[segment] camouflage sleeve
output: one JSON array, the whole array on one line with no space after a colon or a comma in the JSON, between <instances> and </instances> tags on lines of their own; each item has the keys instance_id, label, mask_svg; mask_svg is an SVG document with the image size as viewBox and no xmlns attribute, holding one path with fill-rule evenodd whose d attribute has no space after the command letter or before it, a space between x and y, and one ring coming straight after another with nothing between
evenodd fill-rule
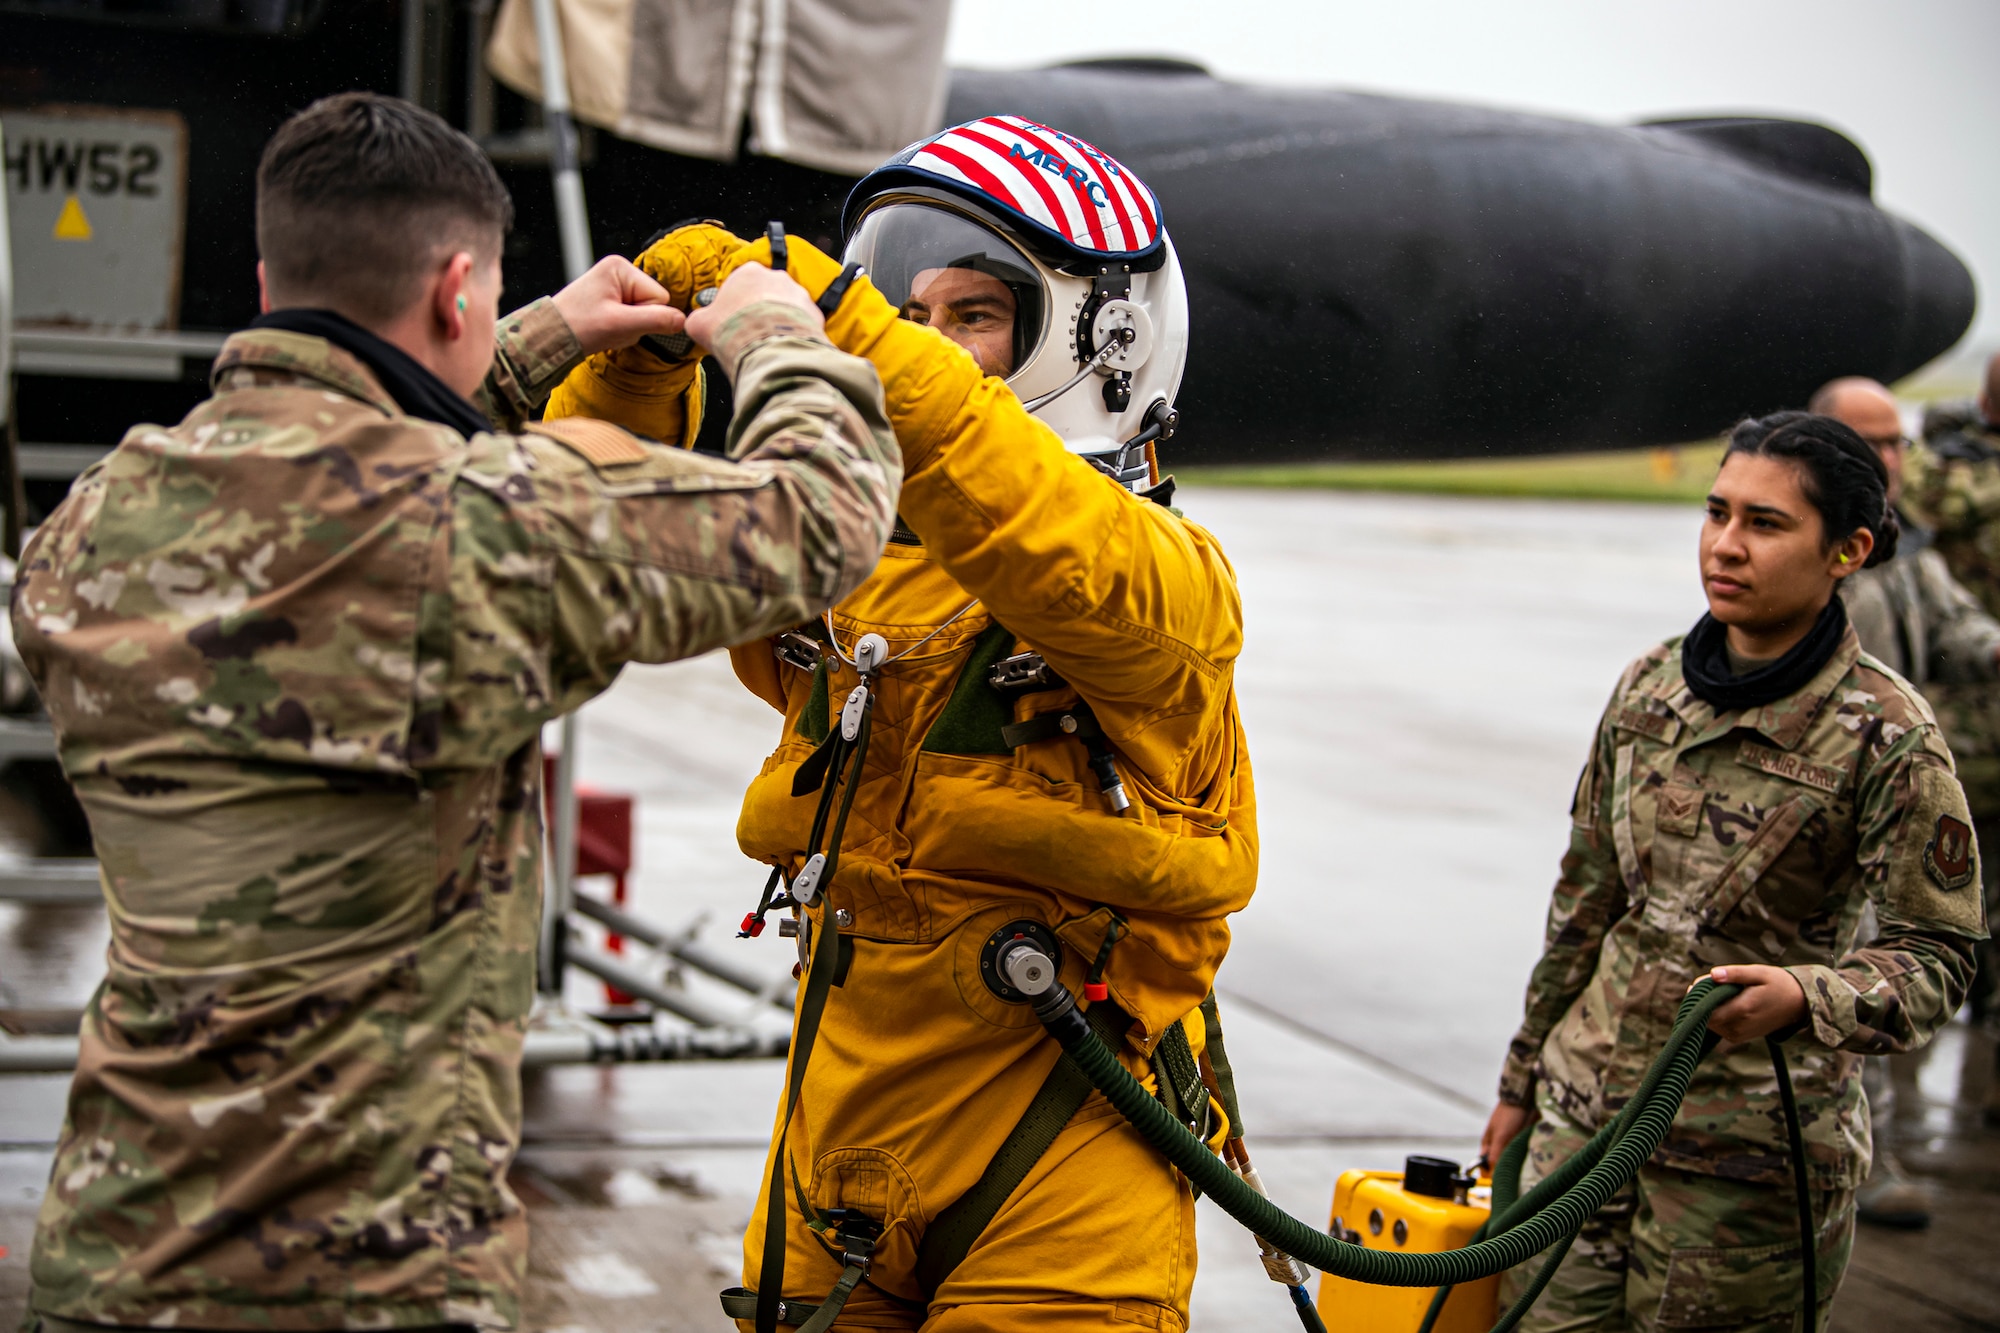
<instances>
[{"instance_id":1,"label":"camouflage sleeve","mask_svg":"<svg viewBox=\"0 0 2000 1333\"><path fill-rule=\"evenodd\" d=\"M1944 560L1936 551L1926 549L1917 554L1917 579L1924 619L1931 628L1931 677L1950 684L1966 684L2000 679L2000 624L1987 614L1970 592L1953 578Z\"/></svg>"},{"instance_id":2,"label":"camouflage sleeve","mask_svg":"<svg viewBox=\"0 0 2000 1333\"><path fill-rule=\"evenodd\" d=\"M585 355L575 336L551 298L543 297L500 320L496 327L496 341L493 365L473 400L499 431L518 432L532 413Z\"/></svg>"},{"instance_id":3,"label":"camouflage sleeve","mask_svg":"<svg viewBox=\"0 0 2000 1333\"><path fill-rule=\"evenodd\" d=\"M1974 538L1982 525L2000 518L2000 464L1945 457L1925 443L1907 450L1902 471L1903 489L1898 506L1943 540Z\"/></svg>"},{"instance_id":4,"label":"camouflage sleeve","mask_svg":"<svg viewBox=\"0 0 2000 1333\"><path fill-rule=\"evenodd\" d=\"M1808 965L1788 968L1804 988L1812 1032L1826 1046L1867 1054L1904 1052L1922 1047L1959 1007L1972 978L1976 943L1986 937L1977 848L1963 791L1954 773L1950 753L1933 726L1925 725L1895 739L1863 775L1857 799L1860 824L1856 856L1881 929L1875 940L1843 957L1836 966Z\"/></svg>"},{"instance_id":5,"label":"camouflage sleeve","mask_svg":"<svg viewBox=\"0 0 2000 1333\"><path fill-rule=\"evenodd\" d=\"M731 462L642 440L606 423L577 418L536 425L528 435L479 437L461 476L453 559L454 619L445 750L460 759L580 704L607 686L625 662L667 662L777 631L808 619L852 591L874 566L892 529L902 464L871 365L801 331L794 310L761 304L737 314L717 340L737 365Z\"/></svg>"},{"instance_id":6,"label":"camouflage sleeve","mask_svg":"<svg viewBox=\"0 0 2000 1333\"><path fill-rule=\"evenodd\" d=\"M1600 946L1610 925L1622 916L1626 905L1612 834L1613 773L1611 717L1631 678L1629 670L1601 719L1591 753L1578 780L1572 804L1569 848L1564 855L1546 922L1544 952L1532 972L1527 989L1522 1024L1510 1042L1498 1089L1500 1101L1521 1106L1532 1105L1535 1072L1546 1037L1593 976Z\"/></svg>"}]
</instances>

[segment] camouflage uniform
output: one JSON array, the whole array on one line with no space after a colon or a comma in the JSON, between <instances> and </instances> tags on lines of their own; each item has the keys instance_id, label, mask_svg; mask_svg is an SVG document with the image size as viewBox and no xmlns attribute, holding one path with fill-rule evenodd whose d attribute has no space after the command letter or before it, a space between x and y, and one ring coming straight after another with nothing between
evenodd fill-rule
<instances>
[{"instance_id":1,"label":"camouflage uniform","mask_svg":"<svg viewBox=\"0 0 2000 1333\"><path fill-rule=\"evenodd\" d=\"M1903 472L1903 508L1933 533L1936 550L1956 578L1976 597L1989 616L2000 618L2000 431L1984 424L1968 402L1930 409L1925 415L1924 443L1907 451ZM2000 843L2000 690L1990 685L1937 682L1923 687L1954 753L1982 845ZM1990 944L1983 952L1973 1005L1990 1031L2000 1037L2000 948ZM1986 906L1989 919L2000 914L2000 863L1984 867Z\"/></svg>"},{"instance_id":2,"label":"camouflage uniform","mask_svg":"<svg viewBox=\"0 0 2000 1333\"><path fill-rule=\"evenodd\" d=\"M2000 429L1986 425L1968 404L1926 412L1923 442L1905 452L1901 507L1934 534L1937 548L1956 577L1980 600L1990 615L2000 618L2000 434Z\"/></svg>"},{"instance_id":3,"label":"camouflage uniform","mask_svg":"<svg viewBox=\"0 0 2000 1333\"><path fill-rule=\"evenodd\" d=\"M1726 1328L1739 1333L1796 1333L1802 1285L1796 1197L1793 1190L1648 1165L1584 1225L1562 1269L1520 1327L1550 1333L1630 1326L1637 1329ZM1820 1328L1824 1325L1835 1287L1850 1258L1854 1231L1853 1190L1815 1190L1815 1216L1824 1220L1815 1256ZM1567 1118L1551 1097L1538 1095L1539 1118L1531 1129L1531 1152L1523 1182L1539 1181L1585 1144L1593 1132ZM1502 1277L1502 1309L1518 1298L1540 1259Z\"/></svg>"},{"instance_id":4,"label":"camouflage uniform","mask_svg":"<svg viewBox=\"0 0 2000 1333\"><path fill-rule=\"evenodd\" d=\"M2000 822L1987 817L1966 783L1961 738L1969 729L1963 712L1993 696L1992 682L2000 676L2000 626L1953 577L1925 529L1905 521L1895 557L1884 563L1852 574L1838 585L1862 649L1918 687L1932 702L1945 737L1960 762L1961 784L1966 786L1977 842L1988 849L2000 844ZM1912 1185L1894 1153L1896 1101L1889 1057L1871 1057L1863 1076L1876 1146L1871 1173L1857 1200L1863 1221L1906 1220L1928 1207L1921 1189ZM1997 877L1991 858L1983 858L1981 870L1990 896ZM1974 727L1969 742L1975 749L1980 732ZM1989 896L1986 915L1991 922L1995 907Z\"/></svg>"},{"instance_id":5,"label":"camouflage uniform","mask_svg":"<svg viewBox=\"0 0 2000 1333\"><path fill-rule=\"evenodd\" d=\"M139 426L77 485L24 553L13 624L56 726L63 762L91 818L112 926L107 975L84 1017L81 1056L32 1254L33 1307L63 1320L229 1330L516 1324L525 1262L525 1218L505 1179L520 1130L519 1063L532 994L540 876L539 728L607 687L625 661L672 661L798 622L845 595L870 571L891 529L901 467L872 366L835 351L784 306L756 305L733 318L717 347L736 375L735 463L666 448L588 420L471 437L403 414L358 360L324 340L265 329L235 335L214 364L214 396L176 427ZM504 321L486 401L515 426L581 356L562 316L545 300Z\"/></svg>"},{"instance_id":6,"label":"camouflage uniform","mask_svg":"<svg viewBox=\"0 0 2000 1333\"><path fill-rule=\"evenodd\" d=\"M1685 989L1714 964L1764 963L1788 967L1808 997L1807 1029L1787 1044L1828 1253L1837 1260L1870 1149L1859 1057L1922 1046L1961 1001L1985 927L1968 816L1947 750L1920 695L1861 651L1851 628L1828 663L1799 692L1761 708L1719 714L1685 685L1677 637L1630 666L1607 708L1573 802L1571 845L1553 896L1544 951L1528 986L1525 1021L1511 1044L1499 1091L1504 1102L1539 1105L1547 1122L1535 1180L1573 1133L1591 1133L1622 1108L1662 1045ZM1677 1292L1710 1291L1698 1326L1757 1328L1768 1313L1798 1308L1797 1270L1769 1248L1792 1197L1786 1133L1768 1055L1761 1041L1718 1050L1700 1065L1672 1131L1639 1178L1636 1217L1603 1219L1591 1243L1572 1254L1524 1328L1686 1326ZM1854 938L1870 903L1881 934L1859 950ZM1841 1275L1839 1262L1820 1270L1820 1292L1830 1297ZM1712 1283L1740 1267L1742 1280Z\"/></svg>"}]
</instances>

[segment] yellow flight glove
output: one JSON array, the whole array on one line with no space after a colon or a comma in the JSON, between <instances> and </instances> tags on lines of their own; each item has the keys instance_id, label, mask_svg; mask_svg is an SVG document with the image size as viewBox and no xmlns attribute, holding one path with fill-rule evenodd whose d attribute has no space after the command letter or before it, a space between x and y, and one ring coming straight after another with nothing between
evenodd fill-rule
<instances>
[{"instance_id":1,"label":"yellow flight glove","mask_svg":"<svg viewBox=\"0 0 2000 1333\"><path fill-rule=\"evenodd\" d=\"M695 295L705 289L717 287L735 265L729 262L743 247L745 242L716 221L692 221L675 225L651 242L632 262L668 290L673 305L684 310L692 310Z\"/></svg>"},{"instance_id":2,"label":"yellow flight glove","mask_svg":"<svg viewBox=\"0 0 2000 1333\"><path fill-rule=\"evenodd\" d=\"M548 421L577 415L602 420L668 444L691 446L700 429L706 397L700 362L702 349L677 338L674 343L652 338L637 346L593 354L577 367L551 395L544 416ZM717 223L697 222L675 227L654 241L634 260L635 265L666 288L675 308L692 310L697 292L720 285L724 261L744 243Z\"/></svg>"},{"instance_id":3,"label":"yellow flight glove","mask_svg":"<svg viewBox=\"0 0 2000 1333\"><path fill-rule=\"evenodd\" d=\"M854 278L826 319L826 336L838 349L871 361L881 379L892 424L905 456L906 474L919 468L940 445L967 426L959 417L985 377L970 354L939 331L904 319L863 274ZM787 271L818 302L845 271L841 263L801 238L786 237ZM759 239L736 250L724 266L723 277L745 263L770 264L769 239Z\"/></svg>"}]
</instances>

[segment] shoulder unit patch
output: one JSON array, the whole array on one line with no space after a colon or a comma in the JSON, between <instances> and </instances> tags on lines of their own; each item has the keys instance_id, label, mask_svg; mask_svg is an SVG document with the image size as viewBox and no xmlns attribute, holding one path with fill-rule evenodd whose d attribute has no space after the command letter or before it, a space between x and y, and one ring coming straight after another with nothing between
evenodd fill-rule
<instances>
[{"instance_id":1,"label":"shoulder unit patch","mask_svg":"<svg viewBox=\"0 0 2000 1333\"><path fill-rule=\"evenodd\" d=\"M1958 890L1972 883L1976 873L1972 831L1966 823L1950 814L1939 814L1931 840L1925 846L1922 861L1925 870L1940 887L1948 891Z\"/></svg>"}]
</instances>

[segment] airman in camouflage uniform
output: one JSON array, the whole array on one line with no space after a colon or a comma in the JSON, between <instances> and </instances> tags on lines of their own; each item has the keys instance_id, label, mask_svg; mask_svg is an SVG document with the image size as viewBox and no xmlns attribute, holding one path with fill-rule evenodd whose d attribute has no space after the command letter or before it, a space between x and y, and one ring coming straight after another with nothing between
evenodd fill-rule
<instances>
[{"instance_id":1,"label":"airman in camouflage uniform","mask_svg":"<svg viewBox=\"0 0 2000 1333\"><path fill-rule=\"evenodd\" d=\"M1960 410L1927 413L1925 442L1906 451L1902 472L1904 508L1911 518L1931 534L1936 554L1990 617L2000 618L2000 430L1986 424L1974 406L1965 403ZM1961 682L1940 679L1934 689L1928 681L1925 688L1952 743L1973 812L1983 820L2000 817L2000 691L1984 688L1956 688Z\"/></svg>"},{"instance_id":2,"label":"airman in camouflage uniform","mask_svg":"<svg viewBox=\"0 0 2000 1333\"><path fill-rule=\"evenodd\" d=\"M1985 388L1977 400L1936 405L1925 412L1922 443L1907 451L1903 471L1904 506L1913 518L1932 532L1939 555L1990 615L2000 619L2000 427L1993 424L1994 403L2000 396L2000 355L1988 362ZM1961 777L1983 843L2000 841L2000 688L1942 683L1924 686L1957 758ZM1972 1005L1990 1034L2000 1038L2000 945L1984 949ZM1988 866L1984 885L1988 918L2000 913L2000 866ZM2000 1078L1995 1078L1986 1111L1988 1122L2000 1127ZM2000 1072L2000 1052L1996 1052L1996 1072Z\"/></svg>"},{"instance_id":3,"label":"airman in camouflage uniform","mask_svg":"<svg viewBox=\"0 0 2000 1333\"><path fill-rule=\"evenodd\" d=\"M540 875L540 727L606 688L626 661L673 661L801 622L848 594L871 569L891 530L902 466L872 366L833 350L798 306L749 304L713 341L736 392L732 462L669 448L590 420L521 429L522 420L582 357L571 327L547 298L503 321L487 390L495 432L472 436L405 414L358 358L320 338L261 329L232 336L214 365L214 395L176 427L140 426L85 475L24 552L14 628L56 726L64 766L90 814L112 926L107 976L84 1016L81 1057L34 1249L32 1303L52 1324L297 1330L518 1322L526 1243L523 1209L505 1182L520 1130L519 1064L532 994Z\"/></svg>"},{"instance_id":4,"label":"airman in camouflage uniform","mask_svg":"<svg viewBox=\"0 0 2000 1333\"><path fill-rule=\"evenodd\" d=\"M1807 1029L1786 1043L1804 1126L1817 1216L1821 1317L1838 1283L1852 1238L1852 1193L1867 1171L1870 1129L1857 1074L1860 1057L1920 1046L1960 1003L1984 925L1970 824L1948 751L1921 696L1862 652L1851 629L1806 686L1764 707L1719 713L1687 687L1676 637L1629 666L1605 712L1573 802L1571 843L1548 917L1546 941L1499 1087L1502 1102L1539 1109L1524 1185L1539 1179L1622 1109L1662 1045L1686 989L1715 965L1755 963L1785 967L1806 992ZM1790 1331L1800 1304L1800 1259L1785 1126L1767 1051L1755 1041L1721 1048L1701 1064L1669 1137L1633 1183L1592 1220L1524 1328L1721 1326ZM1876 940L1854 947L1864 908L1872 903L1881 928ZM1501 1298L1516 1296L1534 1264L1512 1273Z\"/></svg>"},{"instance_id":5,"label":"airman in camouflage uniform","mask_svg":"<svg viewBox=\"0 0 2000 1333\"><path fill-rule=\"evenodd\" d=\"M1973 403L1954 403L1931 408L1925 415L1923 442L1908 452L1903 471L1903 503L1912 517L1935 534L1937 548L1956 577L1976 595L1989 613L2000 619L2000 432L2000 428L1987 421L1982 407Z\"/></svg>"},{"instance_id":6,"label":"airman in camouflage uniform","mask_svg":"<svg viewBox=\"0 0 2000 1333\"><path fill-rule=\"evenodd\" d=\"M1941 732L1951 748L1979 842L1988 848L2000 844L2000 684L2000 625L1953 575L1921 526L1905 525L1897 556L1886 564L1857 572L1842 587L1851 621L1865 649L1918 688L1932 708ZM1982 861L1981 872L1988 919L2000 916L2000 864ZM1993 978L1991 942L1982 949L1979 986L1987 986Z\"/></svg>"},{"instance_id":7,"label":"airman in camouflage uniform","mask_svg":"<svg viewBox=\"0 0 2000 1333\"><path fill-rule=\"evenodd\" d=\"M1838 587L1862 647L1922 691L1931 702L1959 765L1978 843L1989 849L2000 845L2000 828L1991 796L1983 807L1967 777L1967 752L1990 751L1991 733L1969 722L1994 701L1994 681L2000 677L2000 626L1953 577L1927 531L1899 511L1901 534L1894 556L1886 563L1862 569ZM1870 1176L1857 1194L1857 1214L1864 1223L1918 1229L1931 1223L1932 1209L1928 1188L1909 1177L1897 1155L1897 1099L1890 1057L1869 1059L1863 1081L1871 1115L1875 1151ZM1866 377L1846 377L1830 382L1814 395L1810 410L1843 421L1875 449L1887 472L1889 503L1900 505L1902 472L1909 446L1897 400L1886 386ZM1982 867L1989 894L1997 878L1989 857ZM1986 913L1991 921L1995 908L1989 896Z\"/></svg>"}]
</instances>

